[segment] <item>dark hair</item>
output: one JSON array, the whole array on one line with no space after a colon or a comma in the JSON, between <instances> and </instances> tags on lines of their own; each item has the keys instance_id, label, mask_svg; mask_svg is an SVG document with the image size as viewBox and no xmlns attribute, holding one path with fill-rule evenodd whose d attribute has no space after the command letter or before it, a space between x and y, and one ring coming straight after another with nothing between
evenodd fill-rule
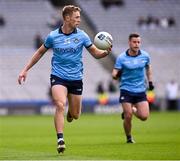
<instances>
[{"instance_id":1,"label":"dark hair","mask_svg":"<svg viewBox=\"0 0 180 161\"><path fill-rule=\"evenodd\" d=\"M129 36L129 40L130 40L135 37L136 38L141 36L137 33L131 33Z\"/></svg>"},{"instance_id":2,"label":"dark hair","mask_svg":"<svg viewBox=\"0 0 180 161\"><path fill-rule=\"evenodd\" d=\"M62 17L64 18L68 15L72 15L73 12L79 11L80 13L81 9L80 8L73 5L67 5L63 8L62 13Z\"/></svg>"}]
</instances>

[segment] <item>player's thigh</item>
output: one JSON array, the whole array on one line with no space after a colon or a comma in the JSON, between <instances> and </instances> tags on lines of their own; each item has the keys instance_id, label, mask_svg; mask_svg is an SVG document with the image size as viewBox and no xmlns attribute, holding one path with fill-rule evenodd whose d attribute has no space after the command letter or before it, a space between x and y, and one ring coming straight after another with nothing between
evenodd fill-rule
<instances>
[{"instance_id":1,"label":"player's thigh","mask_svg":"<svg viewBox=\"0 0 180 161\"><path fill-rule=\"evenodd\" d=\"M61 85L53 85L51 88L52 92L52 96L53 100L56 105L61 105L61 103L64 107L66 104L67 92L67 88L65 86Z\"/></svg>"},{"instance_id":2,"label":"player's thigh","mask_svg":"<svg viewBox=\"0 0 180 161\"><path fill-rule=\"evenodd\" d=\"M123 102L122 104L123 112L125 113L127 113L131 114L132 112L132 103L127 102Z\"/></svg>"},{"instance_id":3,"label":"player's thigh","mask_svg":"<svg viewBox=\"0 0 180 161\"><path fill-rule=\"evenodd\" d=\"M141 101L143 102L136 103L135 106L136 106L138 115L143 118L147 118L149 115L149 105L147 101Z\"/></svg>"},{"instance_id":4,"label":"player's thigh","mask_svg":"<svg viewBox=\"0 0 180 161\"><path fill-rule=\"evenodd\" d=\"M129 122L132 118L133 113L132 110L132 104L127 102L123 102L125 103L122 103L123 113L124 111L124 116L125 120L129 120Z\"/></svg>"},{"instance_id":5,"label":"player's thigh","mask_svg":"<svg viewBox=\"0 0 180 161\"><path fill-rule=\"evenodd\" d=\"M68 97L69 109L72 113L79 114L81 112L82 100L82 95L70 94L68 94Z\"/></svg>"}]
</instances>

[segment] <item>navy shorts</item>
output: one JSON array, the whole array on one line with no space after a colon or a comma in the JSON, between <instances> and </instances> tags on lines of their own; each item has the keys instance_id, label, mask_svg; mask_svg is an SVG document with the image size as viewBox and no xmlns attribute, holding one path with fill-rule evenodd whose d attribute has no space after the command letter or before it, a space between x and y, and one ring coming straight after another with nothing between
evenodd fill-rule
<instances>
[{"instance_id":1,"label":"navy shorts","mask_svg":"<svg viewBox=\"0 0 180 161\"><path fill-rule=\"evenodd\" d=\"M139 102L146 101L147 101L146 93L144 92L137 93L131 92L124 90L120 90L120 95L119 102L122 103L128 102L129 103L135 104Z\"/></svg>"},{"instance_id":2,"label":"navy shorts","mask_svg":"<svg viewBox=\"0 0 180 161\"><path fill-rule=\"evenodd\" d=\"M77 95L82 95L83 88L83 84L82 80L73 80L75 81L69 80L65 80L58 77L54 75L51 75L50 79L51 85L51 87L55 85L62 85L66 87L68 91L68 93L74 94Z\"/></svg>"}]
</instances>

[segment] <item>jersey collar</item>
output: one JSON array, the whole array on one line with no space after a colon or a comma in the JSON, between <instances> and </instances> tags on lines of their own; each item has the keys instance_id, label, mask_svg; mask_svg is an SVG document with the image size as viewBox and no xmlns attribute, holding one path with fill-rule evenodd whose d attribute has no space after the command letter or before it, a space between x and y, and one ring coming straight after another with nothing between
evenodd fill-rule
<instances>
[{"instance_id":1,"label":"jersey collar","mask_svg":"<svg viewBox=\"0 0 180 161\"><path fill-rule=\"evenodd\" d=\"M59 29L59 34L69 35L73 33L77 33L77 28L74 29L74 31L68 34L63 33L62 28L61 30L62 24Z\"/></svg>"},{"instance_id":2,"label":"jersey collar","mask_svg":"<svg viewBox=\"0 0 180 161\"><path fill-rule=\"evenodd\" d=\"M140 55L141 53L140 49L139 51L138 49L138 54L134 56L130 55L129 56L128 50L129 52L129 48L126 52L126 55L131 57L135 57Z\"/></svg>"}]
</instances>

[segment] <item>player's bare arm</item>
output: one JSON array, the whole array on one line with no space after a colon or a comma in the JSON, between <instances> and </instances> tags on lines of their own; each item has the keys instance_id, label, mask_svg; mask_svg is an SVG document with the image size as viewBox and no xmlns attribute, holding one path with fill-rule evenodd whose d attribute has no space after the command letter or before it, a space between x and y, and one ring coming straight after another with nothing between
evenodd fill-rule
<instances>
[{"instance_id":1,"label":"player's bare arm","mask_svg":"<svg viewBox=\"0 0 180 161\"><path fill-rule=\"evenodd\" d=\"M146 66L146 73L149 84L149 90L153 90L154 88L152 77L152 69L151 65L147 65L149 66Z\"/></svg>"},{"instance_id":2,"label":"player's bare arm","mask_svg":"<svg viewBox=\"0 0 180 161\"><path fill-rule=\"evenodd\" d=\"M146 66L146 72L147 78L149 82L152 82L152 69L151 65L147 65L149 66Z\"/></svg>"},{"instance_id":3,"label":"player's bare arm","mask_svg":"<svg viewBox=\"0 0 180 161\"><path fill-rule=\"evenodd\" d=\"M116 80L119 78L120 78L121 72L120 70L114 68L112 72L112 78Z\"/></svg>"},{"instance_id":4,"label":"player's bare arm","mask_svg":"<svg viewBox=\"0 0 180 161\"><path fill-rule=\"evenodd\" d=\"M32 68L40 59L48 49L43 46L45 45L43 45L35 52L30 60L24 68L19 75L18 79L18 83L21 84L22 84L22 80L24 82L26 79L28 70Z\"/></svg>"},{"instance_id":5,"label":"player's bare arm","mask_svg":"<svg viewBox=\"0 0 180 161\"><path fill-rule=\"evenodd\" d=\"M90 46L88 49L87 49L94 58L99 59L104 57L108 55L109 55L109 54L111 51L111 46L109 49L105 50L98 49L95 45Z\"/></svg>"}]
</instances>

